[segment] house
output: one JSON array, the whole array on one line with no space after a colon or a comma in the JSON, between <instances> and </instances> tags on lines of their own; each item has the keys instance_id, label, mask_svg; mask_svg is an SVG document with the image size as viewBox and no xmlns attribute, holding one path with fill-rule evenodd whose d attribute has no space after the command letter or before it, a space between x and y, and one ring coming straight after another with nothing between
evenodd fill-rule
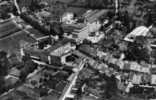
<instances>
[{"instance_id":1,"label":"house","mask_svg":"<svg viewBox=\"0 0 156 100\"><path fill-rule=\"evenodd\" d=\"M107 10L103 9L105 10L91 10L87 12L84 14L85 18L86 19L88 23L92 23L97 20L102 16L106 14L108 11L109 10Z\"/></svg>"},{"instance_id":2,"label":"house","mask_svg":"<svg viewBox=\"0 0 156 100\"><path fill-rule=\"evenodd\" d=\"M140 74L133 74L132 80L131 80L133 84L141 84L142 80L141 77L142 79L142 75Z\"/></svg>"},{"instance_id":3,"label":"house","mask_svg":"<svg viewBox=\"0 0 156 100\"><path fill-rule=\"evenodd\" d=\"M143 37L147 36L149 31L152 27L153 26L148 27L142 26L140 26L136 28L125 37L124 40L130 42L134 42L135 37L140 36L145 36Z\"/></svg>"},{"instance_id":4,"label":"house","mask_svg":"<svg viewBox=\"0 0 156 100\"><path fill-rule=\"evenodd\" d=\"M76 48L74 44L73 44L71 40L67 39L62 39L64 40L58 41L49 47L50 48L44 49L39 49L35 47L31 47L30 45L30 48L24 48L24 52L30 54L30 56L34 59L42 61L46 63L53 64L61 65L61 55L62 57L64 53L65 54Z\"/></svg>"},{"instance_id":5,"label":"house","mask_svg":"<svg viewBox=\"0 0 156 100\"><path fill-rule=\"evenodd\" d=\"M101 34L95 37L89 37L89 34L93 32L97 32L101 27L102 25L99 20L99 19L102 15L106 14L107 11L105 10L92 10L94 11L89 11L84 14L83 17L85 18L86 22L85 24L87 24L81 29L73 32L72 34L76 34L78 37L76 38L80 40L84 41L83 40L88 38L90 40L94 43L95 43L104 36L102 35Z\"/></svg>"},{"instance_id":6,"label":"house","mask_svg":"<svg viewBox=\"0 0 156 100\"><path fill-rule=\"evenodd\" d=\"M12 86L16 84L20 79L19 76L20 78L21 72L21 71L16 68L12 68L9 73L5 78L6 85L8 86Z\"/></svg>"},{"instance_id":7,"label":"house","mask_svg":"<svg viewBox=\"0 0 156 100\"><path fill-rule=\"evenodd\" d=\"M92 56L90 57L96 58L97 56L97 50L93 47L89 45L87 45L83 44L85 45L80 45L78 49L79 51L87 55L88 56Z\"/></svg>"},{"instance_id":8,"label":"house","mask_svg":"<svg viewBox=\"0 0 156 100\"><path fill-rule=\"evenodd\" d=\"M75 23L73 19L74 18L74 14L69 12L65 13L64 13L61 20L63 23L70 24Z\"/></svg>"},{"instance_id":9,"label":"house","mask_svg":"<svg viewBox=\"0 0 156 100\"><path fill-rule=\"evenodd\" d=\"M156 85L156 75L154 74L152 74L151 77L151 83L152 85Z\"/></svg>"},{"instance_id":10,"label":"house","mask_svg":"<svg viewBox=\"0 0 156 100\"><path fill-rule=\"evenodd\" d=\"M87 38L87 40L91 41L93 43L97 43L105 37L103 36L105 36L103 32L101 32L97 31L97 33L96 31L94 36L90 36L90 34Z\"/></svg>"},{"instance_id":11,"label":"house","mask_svg":"<svg viewBox=\"0 0 156 100\"><path fill-rule=\"evenodd\" d=\"M61 56L66 53L67 53L72 50L75 50L76 48L76 46L71 44L72 43L69 43L65 44L54 50L55 51L50 52L50 55L57 56Z\"/></svg>"},{"instance_id":12,"label":"house","mask_svg":"<svg viewBox=\"0 0 156 100\"><path fill-rule=\"evenodd\" d=\"M136 62L130 62L130 70L135 71L139 71L140 73L141 66Z\"/></svg>"},{"instance_id":13,"label":"house","mask_svg":"<svg viewBox=\"0 0 156 100\"><path fill-rule=\"evenodd\" d=\"M8 21L7 21L0 24L0 38L2 38L13 34L17 32L21 31L21 30L16 23L12 20Z\"/></svg>"}]
</instances>

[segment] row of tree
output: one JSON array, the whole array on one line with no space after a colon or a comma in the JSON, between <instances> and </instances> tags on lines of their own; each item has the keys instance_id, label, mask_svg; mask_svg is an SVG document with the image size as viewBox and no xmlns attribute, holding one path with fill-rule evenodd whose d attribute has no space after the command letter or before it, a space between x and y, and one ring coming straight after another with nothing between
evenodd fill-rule
<instances>
[{"instance_id":1,"label":"row of tree","mask_svg":"<svg viewBox=\"0 0 156 100\"><path fill-rule=\"evenodd\" d=\"M9 67L10 66L9 63L7 56L7 53L3 51L0 51L0 94L4 92L5 90L4 86L5 86L4 76L5 77L7 75Z\"/></svg>"}]
</instances>

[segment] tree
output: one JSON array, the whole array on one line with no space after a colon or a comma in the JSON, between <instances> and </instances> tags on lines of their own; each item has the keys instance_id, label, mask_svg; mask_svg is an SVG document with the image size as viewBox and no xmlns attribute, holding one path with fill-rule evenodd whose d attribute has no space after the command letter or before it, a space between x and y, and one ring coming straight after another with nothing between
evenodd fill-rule
<instances>
[{"instance_id":1,"label":"tree","mask_svg":"<svg viewBox=\"0 0 156 100\"><path fill-rule=\"evenodd\" d=\"M0 51L0 76L4 76L7 75L8 70L10 65L9 64L8 58L7 57L7 53L4 51Z\"/></svg>"},{"instance_id":2,"label":"tree","mask_svg":"<svg viewBox=\"0 0 156 100\"><path fill-rule=\"evenodd\" d=\"M142 36L140 36L136 37L136 38L134 42L135 43L130 43L128 47L128 50L126 54L126 58L129 60L136 61L140 61L138 62L143 61L144 61L148 63L149 63L150 59L151 50L150 50L148 42L146 38Z\"/></svg>"},{"instance_id":3,"label":"tree","mask_svg":"<svg viewBox=\"0 0 156 100\"><path fill-rule=\"evenodd\" d=\"M64 32L62 27L60 23L57 23L55 22L51 24L50 27L50 34L55 35L53 36L58 35L61 39L62 37Z\"/></svg>"},{"instance_id":4,"label":"tree","mask_svg":"<svg viewBox=\"0 0 156 100\"><path fill-rule=\"evenodd\" d=\"M4 92L5 90L4 84L5 86L4 76L6 76L8 72L9 64L9 62L7 58L7 53L4 51L0 51L0 94Z\"/></svg>"}]
</instances>

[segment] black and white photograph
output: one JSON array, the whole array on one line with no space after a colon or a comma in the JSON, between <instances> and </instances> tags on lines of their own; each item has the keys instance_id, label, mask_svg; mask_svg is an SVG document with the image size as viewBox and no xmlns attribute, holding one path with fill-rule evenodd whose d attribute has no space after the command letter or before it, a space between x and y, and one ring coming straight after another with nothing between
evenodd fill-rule
<instances>
[{"instance_id":1,"label":"black and white photograph","mask_svg":"<svg viewBox=\"0 0 156 100\"><path fill-rule=\"evenodd\" d=\"M156 0L0 0L0 100L156 100Z\"/></svg>"}]
</instances>

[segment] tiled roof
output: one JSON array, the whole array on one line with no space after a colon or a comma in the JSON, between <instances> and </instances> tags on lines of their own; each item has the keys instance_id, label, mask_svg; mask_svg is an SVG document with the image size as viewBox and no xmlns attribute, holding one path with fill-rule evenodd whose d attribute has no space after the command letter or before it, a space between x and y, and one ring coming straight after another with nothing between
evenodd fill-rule
<instances>
[{"instance_id":1,"label":"tiled roof","mask_svg":"<svg viewBox=\"0 0 156 100\"><path fill-rule=\"evenodd\" d=\"M16 32L20 31L20 29L17 25L13 20L8 21L3 23L0 23L0 38L2 38L6 36L10 35Z\"/></svg>"}]
</instances>

